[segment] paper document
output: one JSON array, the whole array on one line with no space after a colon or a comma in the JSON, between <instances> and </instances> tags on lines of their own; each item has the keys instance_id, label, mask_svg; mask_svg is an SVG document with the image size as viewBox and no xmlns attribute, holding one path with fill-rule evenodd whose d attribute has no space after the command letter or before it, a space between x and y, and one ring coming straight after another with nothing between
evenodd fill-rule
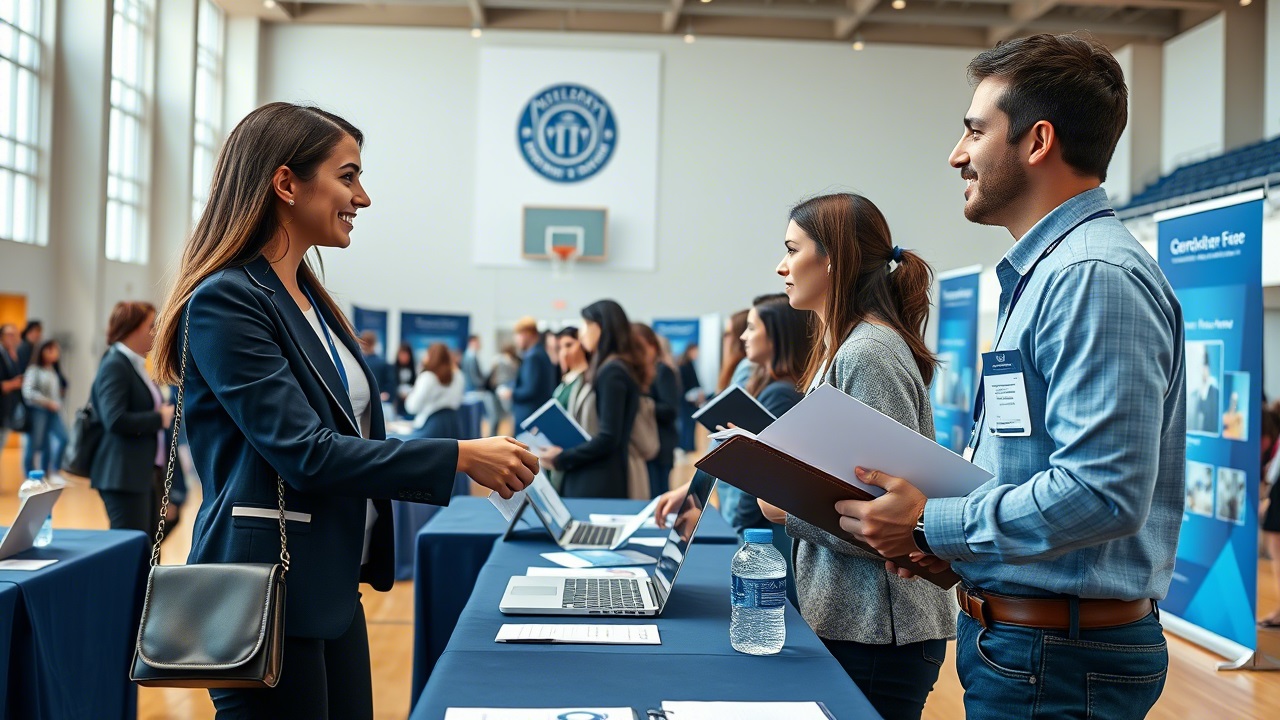
<instances>
[{"instance_id":1,"label":"paper document","mask_svg":"<svg viewBox=\"0 0 1280 720\"><path fill-rule=\"evenodd\" d=\"M661 548L665 546L667 542L667 538L663 537L642 537L638 538L634 537L628 540L628 544L632 544L646 547Z\"/></svg>"},{"instance_id":2,"label":"paper document","mask_svg":"<svg viewBox=\"0 0 1280 720\"><path fill-rule=\"evenodd\" d=\"M631 708L603 708L580 707L576 708L447 708L444 720L560 720L564 718L590 718L594 720L634 720L637 716Z\"/></svg>"},{"instance_id":3,"label":"paper document","mask_svg":"<svg viewBox=\"0 0 1280 720\"><path fill-rule=\"evenodd\" d=\"M629 567L598 568L532 567L528 567L525 576L545 576L575 578L628 578L643 579L649 576L642 568Z\"/></svg>"},{"instance_id":4,"label":"paper document","mask_svg":"<svg viewBox=\"0 0 1280 720\"><path fill-rule=\"evenodd\" d=\"M756 437L759 441L878 497L884 493L881 488L864 484L857 480L854 471L858 466L905 478L929 498L964 496L991 479L992 475L938 444L829 385L823 385L811 393ZM741 428L710 435L711 439L726 439L735 435L752 435Z\"/></svg>"},{"instance_id":5,"label":"paper document","mask_svg":"<svg viewBox=\"0 0 1280 720\"><path fill-rule=\"evenodd\" d=\"M7 559L0 561L0 570L23 571L35 571L56 563L58 559L30 559L26 560L20 559Z\"/></svg>"},{"instance_id":6,"label":"paper document","mask_svg":"<svg viewBox=\"0 0 1280 720\"><path fill-rule=\"evenodd\" d=\"M540 554L543 558L567 568L577 568L644 565L649 564L656 564L657 560L652 557L636 551L584 550L580 551L549 552Z\"/></svg>"},{"instance_id":7,"label":"paper document","mask_svg":"<svg viewBox=\"0 0 1280 720\"><path fill-rule=\"evenodd\" d=\"M789 720L835 720L821 703L812 702L712 702L690 701L663 701L662 708L671 720L776 720L783 717Z\"/></svg>"},{"instance_id":8,"label":"paper document","mask_svg":"<svg viewBox=\"0 0 1280 720\"><path fill-rule=\"evenodd\" d=\"M525 491L521 490L513 494L512 498L508 499L503 499L497 492L491 491L488 497L489 501L498 509L508 523L510 523L520 509L525 500Z\"/></svg>"},{"instance_id":9,"label":"paper document","mask_svg":"<svg viewBox=\"0 0 1280 720\"><path fill-rule=\"evenodd\" d=\"M661 641L657 625L577 624L503 624L494 642L517 643L594 644L658 645Z\"/></svg>"}]
</instances>

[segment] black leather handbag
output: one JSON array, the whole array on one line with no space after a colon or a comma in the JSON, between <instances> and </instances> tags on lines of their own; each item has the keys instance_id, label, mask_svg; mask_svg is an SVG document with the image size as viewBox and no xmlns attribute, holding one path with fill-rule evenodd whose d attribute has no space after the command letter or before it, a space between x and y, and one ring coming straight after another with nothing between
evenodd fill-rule
<instances>
[{"instance_id":1,"label":"black leather handbag","mask_svg":"<svg viewBox=\"0 0 1280 720\"><path fill-rule=\"evenodd\" d=\"M91 402L80 409L76 413L65 449L62 464L63 471L82 477L89 477L94 457L105 433L104 425L98 417Z\"/></svg>"},{"instance_id":2,"label":"black leather handbag","mask_svg":"<svg viewBox=\"0 0 1280 720\"><path fill-rule=\"evenodd\" d=\"M287 545L283 480L277 475L277 489L281 547L279 564L226 563L160 566L159 558L176 459L178 430L181 423L189 331L189 316L186 321L173 433L158 526L130 678L142 686L197 688L272 688L278 684L282 670L285 617L285 579L290 563Z\"/></svg>"}]
</instances>

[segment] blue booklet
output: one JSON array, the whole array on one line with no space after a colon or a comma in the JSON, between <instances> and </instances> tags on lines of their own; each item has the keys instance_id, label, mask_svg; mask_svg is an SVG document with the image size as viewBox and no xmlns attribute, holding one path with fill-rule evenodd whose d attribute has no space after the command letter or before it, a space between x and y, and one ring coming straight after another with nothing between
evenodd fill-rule
<instances>
[{"instance_id":1,"label":"blue booklet","mask_svg":"<svg viewBox=\"0 0 1280 720\"><path fill-rule=\"evenodd\" d=\"M553 444L565 450L578 446L590 440L590 435L552 398L521 424L521 429L541 435Z\"/></svg>"}]
</instances>

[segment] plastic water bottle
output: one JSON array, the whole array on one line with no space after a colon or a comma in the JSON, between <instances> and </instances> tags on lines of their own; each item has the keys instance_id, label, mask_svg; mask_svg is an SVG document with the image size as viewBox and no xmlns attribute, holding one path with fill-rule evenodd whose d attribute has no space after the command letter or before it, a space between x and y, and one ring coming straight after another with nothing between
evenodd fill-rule
<instances>
[{"instance_id":1,"label":"plastic water bottle","mask_svg":"<svg viewBox=\"0 0 1280 720\"><path fill-rule=\"evenodd\" d=\"M782 648L785 640L786 562L772 543L773 534L771 529L749 529L744 532L746 542L736 553L731 561L732 583L732 612L730 639L732 647L739 652L756 655L777 654Z\"/></svg>"},{"instance_id":2,"label":"plastic water bottle","mask_svg":"<svg viewBox=\"0 0 1280 720\"><path fill-rule=\"evenodd\" d=\"M45 480L45 473L41 470L33 470L28 473L27 479L20 487L18 493L19 502L24 501L28 496L53 489ZM52 523L50 514L45 520L33 543L34 547L41 547L48 546L52 540Z\"/></svg>"}]
</instances>

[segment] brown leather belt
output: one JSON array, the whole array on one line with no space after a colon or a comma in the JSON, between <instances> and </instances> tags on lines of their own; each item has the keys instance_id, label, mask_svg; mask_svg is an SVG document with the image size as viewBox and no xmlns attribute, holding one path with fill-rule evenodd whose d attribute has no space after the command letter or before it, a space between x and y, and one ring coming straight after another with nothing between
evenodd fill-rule
<instances>
[{"instance_id":1,"label":"brown leather belt","mask_svg":"<svg viewBox=\"0 0 1280 720\"><path fill-rule=\"evenodd\" d=\"M1071 600L1059 598L1024 598L1001 595L957 586L956 593L961 610L986 629L993 623L1002 623L1038 629L1069 630ZM1134 600L1080 599L1078 603L1079 628L1093 629L1119 626L1139 621L1153 611L1153 601L1149 599Z\"/></svg>"}]
</instances>

